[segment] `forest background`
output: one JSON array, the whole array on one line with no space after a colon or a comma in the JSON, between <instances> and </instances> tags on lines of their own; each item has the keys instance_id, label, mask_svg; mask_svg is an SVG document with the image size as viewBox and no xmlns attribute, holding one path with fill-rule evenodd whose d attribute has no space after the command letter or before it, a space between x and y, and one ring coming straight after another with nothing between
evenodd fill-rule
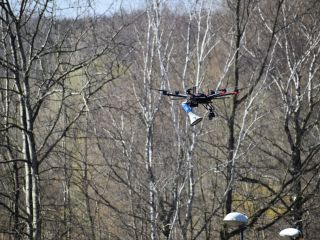
<instances>
[{"instance_id":1,"label":"forest background","mask_svg":"<svg viewBox=\"0 0 320 240\"><path fill-rule=\"evenodd\" d=\"M319 69L320 65L320 2L316 0L225 0L172 1L158 0L147 1L132 10L114 4L103 13L92 10L92 1L74 1L73 15L62 16L62 5L53 0L26 0L16 1L2 0L0 4L0 144L0 239L153 239L222 239L237 239L241 229L225 227L222 220L227 213L237 211L249 216L244 239L279 239L279 231L290 226L300 229L305 239L318 239L320 207L319 194L320 172L320 131L319 127L320 97ZM209 122L204 109L198 108L196 113L206 118L193 128L180 106L181 101L172 101L153 89L184 90L193 86L204 92L227 86L229 90L243 88L238 95L214 102L217 117Z\"/></svg>"}]
</instances>

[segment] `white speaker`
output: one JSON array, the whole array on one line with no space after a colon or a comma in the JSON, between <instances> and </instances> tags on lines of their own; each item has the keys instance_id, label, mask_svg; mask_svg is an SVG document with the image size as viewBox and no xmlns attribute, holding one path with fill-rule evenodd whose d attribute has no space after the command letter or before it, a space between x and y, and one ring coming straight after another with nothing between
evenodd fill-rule
<instances>
[{"instance_id":1,"label":"white speaker","mask_svg":"<svg viewBox=\"0 0 320 240\"><path fill-rule=\"evenodd\" d=\"M192 112L188 112L188 114L190 121L190 125L193 126L197 124L202 121L202 117L198 116Z\"/></svg>"}]
</instances>

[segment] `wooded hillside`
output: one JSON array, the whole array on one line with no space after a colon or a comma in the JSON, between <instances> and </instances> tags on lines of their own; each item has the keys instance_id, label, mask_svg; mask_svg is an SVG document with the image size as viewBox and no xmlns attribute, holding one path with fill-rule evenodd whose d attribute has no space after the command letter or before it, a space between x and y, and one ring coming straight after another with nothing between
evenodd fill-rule
<instances>
[{"instance_id":1,"label":"wooded hillside","mask_svg":"<svg viewBox=\"0 0 320 240\"><path fill-rule=\"evenodd\" d=\"M167 240L238 239L241 229L228 227L222 222L225 215L235 211L249 216L244 235L248 240L280 239L279 232L288 227L298 228L303 234L303 239L318 239L320 207L320 79L320 2L316 0L226 0L172 1L158 0L146 1L140 10L119 9L112 14L99 15L83 11L76 17L60 17L56 0L23 1L6 1L0 1L0 140L0 239L27 239L104 240L108 239ZM239 94L213 102L217 116L212 120L208 119L206 110L200 106L193 110L205 119L194 127L181 107L182 101L163 96L156 89L184 92L194 85L201 93L226 87L229 91L240 89Z\"/></svg>"}]
</instances>

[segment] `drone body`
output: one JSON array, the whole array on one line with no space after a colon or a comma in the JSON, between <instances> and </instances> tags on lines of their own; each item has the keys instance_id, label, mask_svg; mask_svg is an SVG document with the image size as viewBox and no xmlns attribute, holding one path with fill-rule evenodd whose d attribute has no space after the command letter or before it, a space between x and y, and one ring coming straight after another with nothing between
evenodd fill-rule
<instances>
[{"instance_id":1,"label":"drone body","mask_svg":"<svg viewBox=\"0 0 320 240\"><path fill-rule=\"evenodd\" d=\"M235 95L239 93L239 90L237 89L232 92L227 92L227 90L225 89L211 90L208 94L202 93L196 93L196 87L191 88L187 89L186 94L180 94L179 90L173 93L166 90L159 90L157 91L161 91L163 95L168 96L184 99L186 99L187 100L182 103L182 106L183 110L187 113L190 119L190 124L191 126L195 125L200 122L201 122L202 118L203 117L198 116L193 112L192 108L200 106L199 105L199 104L203 105L209 113L208 116L210 120L214 117L215 117L214 108L212 104L212 100L225 98L231 95Z\"/></svg>"}]
</instances>

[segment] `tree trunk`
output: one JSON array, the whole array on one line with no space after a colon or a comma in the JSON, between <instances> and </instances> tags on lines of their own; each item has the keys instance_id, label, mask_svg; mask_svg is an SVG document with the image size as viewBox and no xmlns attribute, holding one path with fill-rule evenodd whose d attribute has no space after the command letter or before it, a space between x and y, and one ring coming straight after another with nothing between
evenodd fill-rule
<instances>
[{"instance_id":1,"label":"tree trunk","mask_svg":"<svg viewBox=\"0 0 320 240\"><path fill-rule=\"evenodd\" d=\"M232 211L232 186L233 170L234 166L233 162L235 145L235 135L234 130L235 124L235 120L237 105L237 99L236 94L232 100L231 113L228 120L228 124L229 134L228 141L227 172L227 185L226 200L225 207L226 215ZM235 89L238 89L239 81L239 51L242 34L240 27L240 8L241 0L238 0L236 4L236 31L235 48L234 71L234 85Z\"/></svg>"},{"instance_id":2,"label":"tree trunk","mask_svg":"<svg viewBox=\"0 0 320 240\"><path fill-rule=\"evenodd\" d=\"M36 240L41 239L41 229L40 206L40 189L39 173L37 157L36 152L36 144L34 139L32 111L30 105L30 91L29 86L28 79L25 75L22 79L24 79L23 84L23 91L19 81L18 83L20 90L23 94L20 100L20 106L21 124L23 127L22 133L23 145L23 156L26 161L25 168L25 177L26 199L26 211L28 215L28 235L30 239ZM17 75L17 79L21 79L19 75Z\"/></svg>"},{"instance_id":3,"label":"tree trunk","mask_svg":"<svg viewBox=\"0 0 320 240\"><path fill-rule=\"evenodd\" d=\"M153 171L153 140L153 126L147 126L146 148L145 150L146 152L146 166L148 177L149 204L149 208L150 212L149 212L151 227L151 240L156 240L158 239L156 219L157 219L156 206L156 188L155 177Z\"/></svg>"},{"instance_id":4,"label":"tree trunk","mask_svg":"<svg viewBox=\"0 0 320 240\"><path fill-rule=\"evenodd\" d=\"M39 185L40 187L39 174L38 165L37 161L33 161L31 166L32 186L32 212L33 210L32 217L32 222L33 230L32 228L33 236L33 240L36 240L41 239L41 227L40 208L40 192Z\"/></svg>"},{"instance_id":5,"label":"tree trunk","mask_svg":"<svg viewBox=\"0 0 320 240\"><path fill-rule=\"evenodd\" d=\"M95 228L95 222L92 208L91 207L89 193L89 180L88 173L89 175L88 162L88 140L89 122L89 118L88 111L86 115L86 120L85 124L86 124L85 128L86 130L84 138L84 143L83 164L83 189L85 200L86 212L89 219L90 229L90 238L91 240L95 240L96 239Z\"/></svg>"},{"instance_id":6,"label":"tree trunk","mask_svg":"<svg viewBox=\"0 0 320 240\"><path fill-rule=\"evenodd\" d=\"M64 136L62 144L63 148L64 162L64 202L63 200L64 206L64 221L65 229L62 236L60 237L65 236L65 240L71 240L71 212L70 191L70 172L71 167L70 158L68 157L67 150L67 138L68 137ZM68 124L67 122L66 107L64 107L63 119L64 125L64 129L66 128Z\"/></svg>"}]
</instances>

